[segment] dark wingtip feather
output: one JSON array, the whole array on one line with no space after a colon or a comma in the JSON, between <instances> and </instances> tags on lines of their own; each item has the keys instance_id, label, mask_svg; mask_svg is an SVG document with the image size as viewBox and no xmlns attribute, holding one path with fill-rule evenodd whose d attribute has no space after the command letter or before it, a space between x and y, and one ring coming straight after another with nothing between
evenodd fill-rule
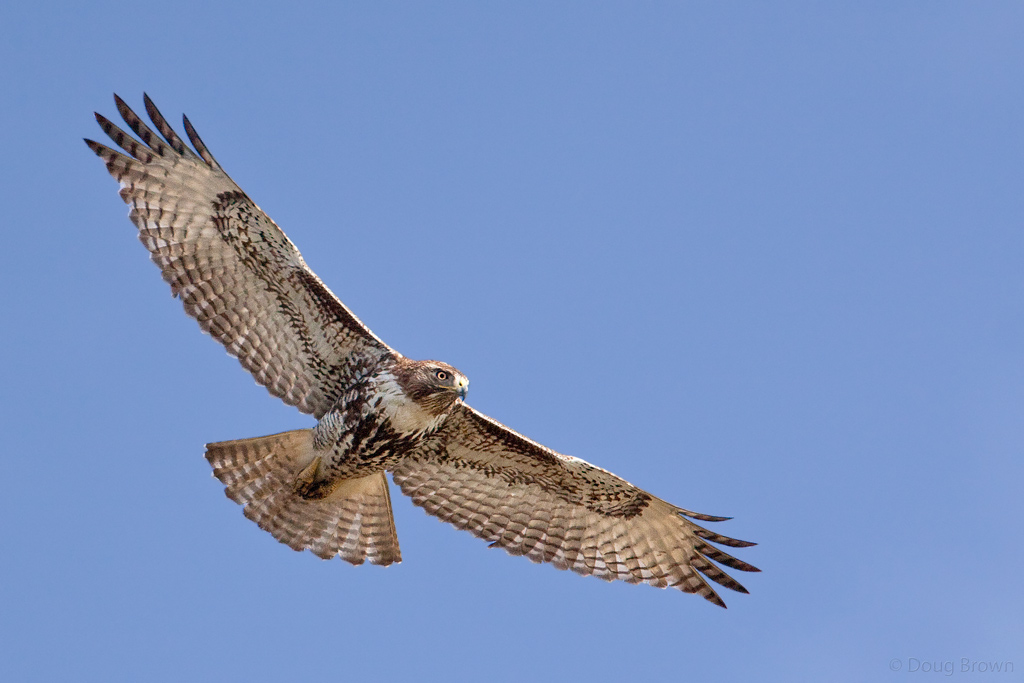
<instances>
[{"instance_id":1,"label":"dark wingtip feather","mask_svg":"<svg viewBox=\"0 0 1024 683\"><path fill-rule=\"evenodd\" d=\"M87 138L83 138L85 143L98 157L103 158L111 157L113 155L117 152L102 144Z\"/></svg>"},{"instance_id":2,"label":"dark wingtip feather","mask_svg":"<svg viewBox=\"0 0 1024 683\"><path fill-rule=\"evenodd\" d=\"M89 139L83 138L88 147L98 156L108 161L120 157L124 157L124 155L117 151L107 146Z\"/></svg>"},{"instance_id":3,"label":"dark wingtip feather","mask_svg":"<svg viewBox=\"0 0 1024 683\"><path fill-rule=\"evenodd\" d=\"M161 157L165 157L169 155L171 151L163 139L151 130L147 124L116 94L114 95L117 108L123 119L141 140L154 152Z\"/></svg>"},{"instance_id":4,"label":"dark wingtip feather","mask_svg":"<svg viewBox=\"0 0 1024 683\"><path fill-rule=\"evenodd\" d=\"M725 566L742 571L749 572L760 572L756 567L734 557L717 548L705 543L700 543L695 546L697 551L707 558Z\"/></svg>"},{"instance_id":5,"label":"dark wingtip feather","mask_svg":"<svg viewBox=\"0 0 1024 683\"><path fill-rule=\"evenodd\" d=\"M186 133L202 159L208 163L212 167L219 169L221 168L201 139L190 122L187 116L183 116L183 121Z\"/></svg>"},{"instance_id":6,"label":"dark wingtip feather","mask_svg":"<svg viewBox=\"0 0 1024 683\"><path fill-rule=\"evenodd\" d=\"M701 593L702 597L703 597L710 602L724 609L728 609L725 602L713 588L701 577L702 582L707 588L707 592Z\"/></svg>"},{"instance_id":7,"label":"dark wingtip feather","mask_svg":"<svg viewBox=\"0 0 1024 683\"><path fill-rule=\"evenodd\" d=\"M731 576L705 558L699 557L692 561L691 566L703 575L702 580L705 577L724 587L737 592L744 593L749 593L749 591ZM714 592L710 587L705 579L704 584L708 585L708 589Z\"/></svg>"},{"instance_id":8,"label":"dark wingtip feather","mask_svg":"<svg viewBox=\"0 0 1024 683\"><path fill-rule=\"evenodd\" d=\"M708 515L680 508L677 508L677 512L682 515L689 518L709 522L717 522L728 521L734 518L731 517Z\"/></svg>"},{"instance_id":9,"label":"dark wingtip feather","mask_svg":"<svg viewBox=\"0 0 1024 683\"><path fill-rule=\"evenodd\" d=\"M150 148L134 139L127 133L111 122L99 113L95 113L96 119L102 130L119 146L137 160L148 163L153 160L155 152Z\"/></svg>"},{"instance_id":10,"label":"dark wingtip feather","mask_svg":"<svg viewBox=\"0 0 1024 683\"><path fill-rule=\"evenodd\" d=\"M740 548L756 546L757 543L735 539L719 534L715 533L696 525L693 525L693 531L698 537L711 542L726 546Z\"/></svg>"},{"instance_id":11,"label":"dark wingtip feather","mask_svg":"<svg viewBox=\"0 0 1024 683\"><path fill-rule=\"evenodd\" d=\"M168 123L147 93L143 93L144 104L148 115L168 144L179 154L187 158L194 159L195 155L184 143Z\"/></svg>"}]
</instances>

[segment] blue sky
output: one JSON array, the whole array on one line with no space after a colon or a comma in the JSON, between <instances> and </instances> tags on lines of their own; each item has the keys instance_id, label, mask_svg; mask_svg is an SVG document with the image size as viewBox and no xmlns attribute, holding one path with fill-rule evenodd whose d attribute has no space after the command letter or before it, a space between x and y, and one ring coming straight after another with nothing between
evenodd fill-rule
<instances>
[{"instance_id":1,"label":"blue sky","mask_svg":"<svg viewBox=\"0 0 1024 683\"><path fill-rule=\"evenodd\" d=\"M1024 8L1018 3L412 3L60 4L14 1L0 7L3 234L0 267L4 297L2 412L5 416L0 574L0 678L7 680L484 680L611 679L811 681L916 680L913 662L955 662L956 680L1009 680L961 671L961 661L1011 661L1024 672L1024 590L1020 587L1024 419ZM751 595L726 594L727 611L680 593L587 579L512 557L429 517L392 490L404 562L392 568L356 567L292 552L246 520L210 475L202 444L310 426L311 420L273 398L186 317L137 242L114 183L80 138L101 136L91 112L116 117L111 92L139 108L145 90L176 125L185 111L226 170L290 235L315 271L379 336L410 357L447 360L471 377L470 404L544 444L596 463L680 506L736 518L713 529L761 544L738 554L764 571L744 578Z\"/></svg>"}]
</instances>

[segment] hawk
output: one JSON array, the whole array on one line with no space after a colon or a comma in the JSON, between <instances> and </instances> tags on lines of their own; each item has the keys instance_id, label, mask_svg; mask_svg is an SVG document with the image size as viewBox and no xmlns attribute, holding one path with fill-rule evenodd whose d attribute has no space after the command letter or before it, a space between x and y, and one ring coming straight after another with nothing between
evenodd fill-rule
<instances>
[{"instance_id":1,"label":"hawk","mask_svg":"<svg viewBox=\"0 0 1024 683\"><path fill-rule=\"evenodd\" d=\"M183 308L273 395L317 419L316 427L261 437L207 444L206 457L230 499L243 506L244 515L291 548L359 564L391 565L401 559L385 472L390 472L396 485L425 511L510 553L598 578L676 588L726 606L707 579L741 593L747 590L714 563L742 571L760 571L711 544L745 548L754 544L711 532L690 520L715 522L727 520L673 506L601 468L536 443L465 404L469 381L462 372L444 362L410 360L387 345L365 326L308 267L290 238L227 176L185 116L183 123L191 148L176 133L146 95L145 108L159 136L115 94L116 107L137 139L97 113L99 126L123 152L86 139L119 184L140 238Z\"/></svg>"}]
</instances>

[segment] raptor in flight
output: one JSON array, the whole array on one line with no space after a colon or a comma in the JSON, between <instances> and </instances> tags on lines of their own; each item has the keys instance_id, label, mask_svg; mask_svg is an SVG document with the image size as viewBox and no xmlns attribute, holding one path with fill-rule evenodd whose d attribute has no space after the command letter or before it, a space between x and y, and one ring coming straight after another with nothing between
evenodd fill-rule
<instances>
[{"instance_id":1,"label":"raptor in flight","mask_svg":"<svg viewBox=\"0 0 1024 683\"><path fill-rule=\"evenodd\" d=\"M759 571L711 544L743 548L752 544L711 532L690 520L713 522L728 519L696 513L667 503L603 469L537 444L465 404L468 378L446 362L409 360L376 337L312 272L287 236L224 172L185 117L184 125L191 147L178 136L147 96L144 104L157 134L116 95L117 109L138 140L96 113L100 127L123 152L86 139L117 181L141 240L172 290L202 329L220 342L269 392L317 419L317 426L269 436L207 444L206 457L230 498L244 507L244 515L294 550L308 549L320 557L387 565L401 560L385 471L411 500L430 514L510 552L585 575L683 590L725 607L707 579L739 592L748 592L714 563L742 571Z\"/></svg>"}]
</instances>

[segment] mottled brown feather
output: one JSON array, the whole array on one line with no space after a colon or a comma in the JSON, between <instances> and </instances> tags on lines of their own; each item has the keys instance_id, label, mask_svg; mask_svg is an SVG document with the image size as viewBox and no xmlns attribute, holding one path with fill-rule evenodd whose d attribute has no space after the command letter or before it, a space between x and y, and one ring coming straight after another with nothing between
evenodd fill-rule
<instances>
[{"instance_id":1,"label":"mottled brown feather","mask_svg":"<svg viewBox=\"0 0 1024 683\"><path fill-rule=\"evenodd\" d=\"M460 404L436 434L398 464L393 473L395 483L424 510L513 554L599 578L675 588L700 595L719 606L725 604L700 574L734 591L748 591L709 560L743 571L759 570L706 543L701 537L735 546L754 545L711 533L685 518L693 514L650 495L609 472L578 459L561 455L524 437L467 406Z\"/></svg>"},{"instance_id":2,"label":"mottled brown feather","mask_svg":"<svg viewBox=\"0 0 1024 683\"><path fill-rule=\"evenodd\" d=\"M141 138L140 142L99 114L95 115L102 129L127 155L87 139L88 146L105 161L110 174L122 184L121 197L131 208L130 217L139 230L139 237L187 312L274 395L320 418L333 404L339 394L383 357L396 355L339 301L306 265L299 252L277 225L223 172L186 119L186 130L199 155L191 153L147 97L147 111L167 142L160 139L119 97L114 101L126 122Z\"/></svg>"}]
</instances>

